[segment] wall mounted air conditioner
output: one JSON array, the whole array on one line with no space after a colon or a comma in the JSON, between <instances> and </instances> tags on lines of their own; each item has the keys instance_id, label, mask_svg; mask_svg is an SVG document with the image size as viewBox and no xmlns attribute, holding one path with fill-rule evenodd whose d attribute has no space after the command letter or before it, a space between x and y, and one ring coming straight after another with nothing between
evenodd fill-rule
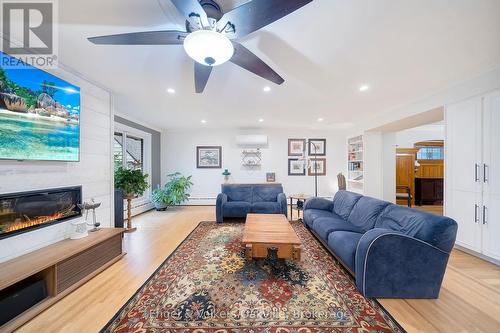
<instances>
[{"instance_id":1,"label":"wall mounted air conditioner","mask_svg":"<svg viewBox=\"0 0 500 333\"><path fill-rule=\"evenodd\" d=\"M268 143L268 139L267 135L238 135L236 138L236 144L241 147L254 148L258 148L267 147Z\"/></svg>"}]
</instances>

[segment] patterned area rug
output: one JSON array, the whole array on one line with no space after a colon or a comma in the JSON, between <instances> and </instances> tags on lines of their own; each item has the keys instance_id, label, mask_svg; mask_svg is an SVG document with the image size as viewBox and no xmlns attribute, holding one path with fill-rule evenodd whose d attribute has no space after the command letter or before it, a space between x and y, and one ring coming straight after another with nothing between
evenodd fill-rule
<instances>
[{"instance_id":1,"label":"patterned area rug","mask_svg":"<svg viewBox=\"0 0 500 333\"><path fill-rule=\"evenodd\" d=\"M297 222L291 223L303 242L302 260L298 262L287 261L271 262L265 259L247 262L244 257L244 250L241 241L245 224L202 222L191 234L122 308L101 332L123 333L128 332L146 333L169 332L284 332L367 332L404 332L376 301L364 298L357 290L353 280L304 226Z\"/></svg>"}]
</instances>

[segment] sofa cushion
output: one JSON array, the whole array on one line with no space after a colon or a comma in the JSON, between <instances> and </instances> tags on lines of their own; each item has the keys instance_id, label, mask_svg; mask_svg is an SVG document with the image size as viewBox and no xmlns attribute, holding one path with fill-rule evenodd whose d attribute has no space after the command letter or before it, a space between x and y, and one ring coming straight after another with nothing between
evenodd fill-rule
<instances>
[{"instance_id":1,"label":"sofa cushion","mask_svg":"<svg viewBox=\"0 0 500 333\"><path fill-rule=\"evenodd\" d=\"M362 196L362 195L355 193L347 191L338 191L335 196L333 200L334 205L333 209L336 214L340 216L344 219L347 220L354 206L357 202Z\"/></svg>"},{"instance_id":2,"label":"sofa cushion","mask_svg":"<svg viewBox=\"0 0 500 333\"><path fill-rule=\"evenodd\" d=\"M226 194L229 202L234 201L240 202L243 201L250 203L252 202L252 185L227 185L227 184L222 186L222 193Z\"/></svg>"},{"instance_id":3,"label":"sofa cushion","mask_svg":"<svg viewBox=\"0 0 500 333\"><path fill-rule=\"evenodd\" d=\"M312 228L322 239L326 241L328 240L328 236L331 232L338 231L350 231L359 233L363 233L363 230L350 223L349 222L339 218L320 217L314 220Z\"/></svg>"},{"instance_id":4,"label":"sofa cushion","mask_svg":"<svg viewBox=\"0 0 500 333\"><path fill-rule=\"evenodd\" d=\"M263 185L256 184L258 185L253 185L253 195L252 202L277 202L277 196L281 193L283 193L283 189L281 185L271 185L261 184Z\"/></svg>"},{"instance_id":5,"label":"sofa cushion","mask_svg":"<svg viewBox=\"0 0 500 333\"><path fill-rule=\"evenodd\" d=\"M280 205L278 202L255 202L251 204L251 213L270 214L278 214L281 212Z\"/></svg>"},{"instance_id":6,"label":"sofa cushion","mask_svg":"<svg viewBox=\"0 0 500 333\"><path fill-rule=\"evenodd\" d=\"M318 209L308 209L304 211L304 222L305 222L307 226L312 227L313 225L314 220L320 217L333 217L334 215L332 212Z\"/></svg>"},{"instance_id":7,"label":"sofa cushion","mask_svg":"<svg viewBox=\"0 0 500 333\"><path fill-rule=\"evenodd\" d=\"M375 227L398 231L409 236L416 238L435 246L446 252L450 252L454 245L457 229L457 223L453 220L447 217L432 214L401 206L391 204L380 214L376 222Z\"/></svg>"},{"instance_id":8,"label":"sofa cushion","mask_svg":"<svg viewBox=\"0 0 500 333\"><path fill-rule=\"evenodd\" d=\"M369 197L363 196L357 202L351 212L348 218L348 221L362 229L365 232L373 228L375 224L378 217L381 213L390 203L388 202Z\"/></svg>"},{"instance_id":9,"label":"sofa cushion","mask_svg":"<svg viewBox=\"0 0 500 333\"><path fill-rule=\"evenodd\" d=\"M337 231L330 233L328 239L328 245L333 252L342 260L344 264L348 266L353 273L355 270L355 258L357 246L359 241L363 235L362 233L359 233L347 231Z\"/></svg>"},{"instance_id":10,"label":"sofa cushion","mask_svg":"<svg viewBox=\"0 0 500 333\"><path fill-rule=\"evenodd\" d=\"M223 206L223 213L225 217L246 217L247 214L250 213L251 208L251 204L249 202L239 201L233 201L229 202L226 202Z\"/></svg>"}]
</instances>

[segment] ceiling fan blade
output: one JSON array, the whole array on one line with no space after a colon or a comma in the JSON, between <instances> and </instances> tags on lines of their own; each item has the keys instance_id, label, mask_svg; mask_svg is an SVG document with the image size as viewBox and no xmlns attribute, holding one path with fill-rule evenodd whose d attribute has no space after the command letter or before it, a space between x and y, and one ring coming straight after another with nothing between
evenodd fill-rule
<instances>
[{"instance_id":1,"label":"ceiling fan blade","mask_svg":"<svg viewBox=\"0 0 500 333\"><path fill-rule=\"evenodd\" d=\"M118 45L174 45L183 44L184 39L188 34L187 32L177 31L149 31L147 32L141 32L121 34L88 38L89 41L95 44Z\"/></svg>"},{"instance_id":2,"label":"ceiling fan blade","mask_svg":"<svg viewBox=\"0 0 500 333\"><path fill-rule=\"evenodd\" d=\"M253 0L224 14L222 18L217 23L218 31L225 32L228 37L233 38L240 38L267 25L276 21L313 1L314 0Z\"/></svg>"},{"instance_id":3,"label":"ceiling fan blade","mask_svg":"<svg viewBox=\"0 0 500 333\"><path fill-rule=\"evenodd\" d=\"M235 50L233 57L229 60L233 63L263 78L275 83L279 85L283 83L285 80L269 66L252 52L243 46L243 45L233 41L233 43Z\"/></svg>"},{"instance_id":4,"label":"ceiling fan blade","mask_svg":"<svg viewBox=\"0 0 500 333\"><path fill-rule=\"evenodd\" d=\"M171 0L171 1L177 9L185 18L189 20L191 18L195 17L199 17L202 25L208 27L209 25L208 18L206 13L203 8L197 0ZM203 28L202 26L198 28Z\"/></svg>"},{"instance_id":5,"label":"ceiling fan blade","mask_svg":"<svg viewBox=\"0 0 500 333\"><path fill-rule=\"evenodd\" d=\"M195 62L195 89L196 93L203 93L211 73L213 67L200 64L197 62Z\"/></svg>"}]
</instances>

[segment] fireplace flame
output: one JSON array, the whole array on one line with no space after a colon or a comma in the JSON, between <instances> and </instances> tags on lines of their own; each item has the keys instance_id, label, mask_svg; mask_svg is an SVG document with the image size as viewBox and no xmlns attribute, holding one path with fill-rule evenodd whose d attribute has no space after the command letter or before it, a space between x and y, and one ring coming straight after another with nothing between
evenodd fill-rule
<instances>
[{"instance_id":1,"label":"fireplace flame","mask_svg":"<svg viewBox=\"0 0 500 333\"><path fill-rule=\"evenodd\" d=\"M6 233L42 224L52 222L65 217L64 213L57 213L50 216L41 216L29 219L27 216L23 216L25 220L21 220L20 218L16 219L14 222L7 225L0 226L1 233Z\"/></svg>"}]
</instances>

